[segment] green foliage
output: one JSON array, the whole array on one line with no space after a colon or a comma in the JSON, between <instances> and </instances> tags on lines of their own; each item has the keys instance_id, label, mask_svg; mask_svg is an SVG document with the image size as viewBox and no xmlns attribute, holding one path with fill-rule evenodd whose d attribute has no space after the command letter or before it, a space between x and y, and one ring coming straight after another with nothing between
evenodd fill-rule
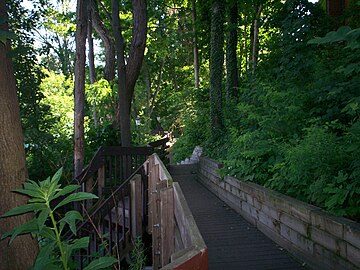
<instances>
[{"instance_id":1,"label":"green foliage","mask_svg":"<svg viewBox=\"0 0 360 270\"><path fill-rule=\"evenodd\" d=\"M183 160L191 156L192 152L196 146L200 146L211 145L209 138L210 130L209 121L209 109L208 94L208 90L199 90L195 96L197 101L194 107L194 109L185 119L183 124L180 129L182 136L178 138L172 149L173 156L174 162L178 162Z\"/></svg>"},{"instance_id":2,"label":"green foliage","mask_svg":"<svg viewBox=\"0 0 360 270\"><path fill-rule=\"evenodd\" d=\"M130 265L129 269L132 270L141 270L145 267L146 259L144 247L144 245L140 237L136 238L134 244L134 248L131 252L131 256L132 262Z\"/></svg>"},{"instance_id":3,"label":"green foliage","mask_svg":"<svg viewBox=\"0 0 360 270\"><path fill-rule=\"evenodd\" d=\"M292 0L269 8L263 3L269 18L268 24L260 28L260 45L264 52L260 52L259 63L255 76L241 76L238 101L223 101L226 134L213 141L207 132L201 139L207 155L225 163L220 173L234 175L241 179L258 183L319 206L337 215L356 217L360 216L359 197L359 161L360 149L359 132L360 100L358 90L359 80L359 56L360 32L355 20L349 19L351 27L345 26L335 31L329 32L335 25L324 13L320 5L314 5L304 0ZM188 127L193 127L191 120L184 129L184 135L174 147L175 155L188 156L196 140L187 131ZM242 3L240 7L241 19L244 23L249 17L254 3ZM192 120L204 114L201 104ZM252 44L244 44L240 49L240 54ZM241 54L242 64L246 67L243 54Z\"/></svg>"},{"instance_id":4,"label":"green foliage","mask_svg":"<svg viewBox=\"0 0 360 270\"><path fill-rule=\"evenodd\" d=\"M22 189L14 191L29 197L27 204L16 207L2 215L1 218L15 216L31 212L35 215L31 220L13 229L2 236L1 240L10 237L10 245L17 236L30 233L39 240L40 250L32 269L73 269L75 263L71 261L71 257L76 250L88 248L89 243L89 237L84 237L77 239L64 239L63 236L66 232L65 228L68 227L74 236L76 236L76 222L83 219L80 213L73 210L66 212L63 218L57 220L54 211L60 207L75 201L81 201L89 199L95 199L98 197L89 193L82 192L72 193L81 187L77 185L69 185L63 188L59 184L62 173L62 168L55 173L54 177L48 177L46 180L38 182L30 181L25 182ZM102 257L91 262L85 269L103 269L109 267L118 261L114 257ZM59 202L55 199L61 199Z\"/></svg>"}]
</instances>

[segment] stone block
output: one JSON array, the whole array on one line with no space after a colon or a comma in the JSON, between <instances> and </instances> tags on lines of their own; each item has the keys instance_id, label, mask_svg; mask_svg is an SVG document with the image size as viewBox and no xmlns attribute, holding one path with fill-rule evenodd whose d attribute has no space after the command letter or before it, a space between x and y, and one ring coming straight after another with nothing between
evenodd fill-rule
<instances>
[{"instance_id":1,"label":"stone block","mask_svg":"<svg viewBox=\"0 0 360 270\"><path fill-rule=\"evenodd\" d=\"M278 210L279 211L284 212L288 214L298 218L303 221L309 223L311 222L311 215L310 215L312 211L320 210L320 208L311 205L281 194L277 192L269 190L266 194L265 204L266 204Z\"/></svg>"},{"instance_id":2,"label":"stone block","mask_svg":"<svg viewBox=\"0 0 360 270\"><path fill-rule=\"evenodd\" d=\"M358 269L350 262L346 259L343 258L338 255L334 254L334 252L327 249L321 245L317 244L314 244L314 258L317 262L321 262L319 267L315 268L317 269L326 270L335 270L342 269L353 270Z\"/></svg>"},{"instance_id":3,"label":"stone block","mask_svg":"<svg viewBox=\"0 0 360 270\"><path fill-rule=\"evenodd\" d=\"M302 235L306 237L309 237L308 233L308 229L309 225L296 217L286 214L288 213L281 212L279 218L281 223L285 224L288 228L289 227Z\"/></svg>"},{"instance_id":4,"label":"stone block","mask_svg":"<svg viewBox=\"0 0 360 270\"><path fill-rule=\"evenodd\" d=\"M246 202L252 205L253 207L254 205L253 198L254 197L250 195L252 194L249 194L245 193L244 195L246 199Z\"/></svg>"},{"instance_id":5,"label":"stone block","mask_svg":"<svg viewBox=\"0 0 360 270\"><path fill-rule=\"evenodd\" d=\"M246 202L247 200L246 193L245 193L242 191L240 191L239 194L240 201L241 200Z\"/></svg>"},{"instance_id":6,"label":"stone block","mask_svg":"<svg viewBox=\"0 0 360 270\"><path fill-rule=\"evenodd\" d=\"M318 211L312 211L310 215L311 215L311 224L312 226L325 231L341 239L345 238L344 237L344 227L345 219L333 216L330 215L321 210L316 210Z\"/></svg>"},{"instance_id":7,"label":"stone block","mask_svg":"<svg viewBox=\"0 0 360 270\"><path fill-rule=\"evenodd\" d=\"M225 176L224 180L228 183L234 187L239 188L240 188L240 180L237 179L237 178L230 176Z\"/></svg>"},{"instance_id":8,"label":"stone block","mask_svg":"<svg viewBox=\"0 0 360 270\"><path fill-rule=\"evenodd\" d=\"M352 221L348 220L344 227L344 240L351 244L355 247L360 249L360 224Z\"/></svg>"},{"instance_id":9,"label":"stone block","mask_svg":"<svg viewBox=\"0 0 360 270\"><path fill-rule=\"evenodd\" d=\"M280 218L280 212L278 210L271 207L265 204L263 204L261 210L263 212L267 215L271 217L276 220L279 220Z\"/></svg>"},{"instance_id":10,"label":"stone block","mask_svg":"<svg viewBox=\"0 0 360 270\"><path fill-rule=\"evenodd\" d=\"M295 246L302 251L307 253L311 256L313 255L314 249L314 242L311 240L303 236L299 233L294 230L283 224L280 224L280 235L289 241Z\"/></svg>"},{"instance_id":11,"label":"stone block","mask_svg":"<svg viewBox=\"0 0 360 270\"><path fill-rule=\"evenodd\" d=\"M262 211L258 211L257 217L258 223L258 227L260 222L262 224L275 233L280 235L280 222L277 220L267 215L263 212Z\"/></svg>"},{"instance_id":12,"label":"stone block","mask_svg":"<svg viewBox=\"0 0 360 270\"><path fill-rule=\"evenodd\" d=\"M312 241L324 247L338 255L344 258L346 258L346 244L343 240L336 237L322 230L316 228L311 226L310 231Z\"/></svg>"},{"instance_id":13,"label":"stone block","mask_svg":"<svg viewBox=\"0 0 360 270\"><path fill-rule=\"evenodd\" d=\"M355 265L360 269L360 252L359 248L352 246L354 245L348 244L347 245L347 259Z\"/></svg>"},{"instance_id":14,"label":"stone block","mask_svg":"<svg viewBox=\"0 0 360 270\"><path fill-rule=\"evenodd\" d=\"M253 201L254 207L259 210L262 210L263 206L263 205L262 201L260 201L255 197L254 196Z\"/></svg>"},{"instance_id":15,"label":"stone block","mask_svg":"<svg viewBox=\"0 0 360 270\"><path fill-rule=\"evenodd\" d=\"M231 193L235 196L239 197L240 200L240 189L236 187L233 186L231 189Z\"/></svg>"}]
</instances>

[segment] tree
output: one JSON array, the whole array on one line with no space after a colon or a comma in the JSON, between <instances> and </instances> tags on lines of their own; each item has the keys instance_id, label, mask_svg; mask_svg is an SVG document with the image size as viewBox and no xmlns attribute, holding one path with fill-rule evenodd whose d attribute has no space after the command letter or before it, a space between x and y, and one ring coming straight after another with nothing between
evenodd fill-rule
<instances>
[{"instance_id":1,"label":"tree","mask_svg":"<svg viewBox=\"0 0 360 270\"><path fill-rule=\"evenodd\" d=\"M212 0L211 21L211 43L210 66L210 122L211 130L213 138L216 138L224 126L223 122L222 99L222 82L223 74L224 52L224 11L225 7L222 0Z\"/></svg>"},{"instance_id":2,"label":"tree","mask_svg":"<svg viewBox=\"0 0 360 270\"><path fill-rule=\"evenodd\" d=\"M88 8L87 10L88 0L77 0L77 16L76 39L76 47L75 70L75 80L74 103L74 175L77 176L82 171L84 163L85 148L84 147L84 117L85 95L85 51L87 31L87 23Z\"/></svg>"},{"instance_id":3,"label":"tree","mask_svg":"<svg viewBox=\"0 0 360 270\"><path fill-rule=\"evenodd\" d=\"M227 6L228 26L227 34L226 51L226 90L227 98L230 99L238 96L238 92L237 94L238 88L238 76L237 53L237 42L238 12L237 0L230 0Z\"/></svg>"},{"instance_id":4,"label":"tree","mask_svg":"<svg viewBox=\"0 0 360 270\"><path fill-rule=\"evenodd\" d=\"M125 64L125 41L123 36L121 22L119 16L119 2L116 0L112 0L112 26L115 38L117 61L118 83L118 89L119 103L117 115L120 126L121 138L121 146L130 146L131 141L130 116L131 104L133 99L135 84L138 78L143 61L146 42L147 27L146 4L145 0L132 0L133 16L133 22L132 37L129 55Z\"/></svg>"},{"instance_id":5,"label":"tree","mask_svg":"<svg viewBox=\"0 0 360 270\"><path fill-rule=\"evenodd\" d=\"M25 198L11 191L21 187L21 183L25 182L27 171L26 169L23 136L20 121L19 103L16 94L16 84L11 61L8 55L10 48L10 42L2 39L0 43L0 123L1 127L0 132L0 187L2 194L0 201L0 207L2 214L16 206L25 202ZM19 238L12 243L12 245L8 246L6 240L0 241L0 261L1 259L0 269L25 269L31 266L36 256L38 248L36 241L28 235ZM22 224L27 221L27 217L15 217L6 220L0 219L0 235L14 227ZM6 18L6 9L5 0L0 0L0 34L7 33L7 27L3 20Z\"/></svg>"},{"instance_id":6,"label":"tree","mask_svg":"<svg viewBox=\"0 0 360 270\"><path fill-rule=\"evenodd\" d=\"M115 65L116 60L115 55L115 44L114 40L109 31L104 24L101 19L99 12L98 6L96 0L91 0L91 19L92 25L94 29L99 36L103 43L105 51L105 59L104 78L110 82L115 79L115 69L116 63Z\"/></svg>"},{"instance_id":7,"label":"tree","mask_svg":"<svg viewBox=\"0 0 360 270\"><path fill-rule=\"evenodd\" d=\"M197 39L196 21L197 23L196 8L196 0L192 0L192 10L193 30L193 44L194 64L194 74L195 88L198 89L200 84L199 81L199 56L198 47L197 43L198 43Z\"/></svg>"}]
</instances>

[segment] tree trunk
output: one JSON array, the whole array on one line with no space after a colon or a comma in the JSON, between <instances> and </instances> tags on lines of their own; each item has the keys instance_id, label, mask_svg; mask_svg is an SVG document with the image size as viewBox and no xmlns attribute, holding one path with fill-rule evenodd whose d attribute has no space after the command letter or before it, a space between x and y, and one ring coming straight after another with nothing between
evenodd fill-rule
<instances>
[{"instance_id":1,"label":"tree trunk","mask_svg":"<svg viewBox=\"0 0 360 270\"><path fill-rule=\"evenodd\" d=\"M198 89L199 89L199 61L197 40L196 21L196 0L192 0L192 11L193 29L193 45L194 63L194 74L195 88Z\"/></svg>"},{"instance_id":2,"label":"tree trunk","mask_svg":"<svg viewBox=\"0 0 360 270\"><path fill-rule=\"evenodd\" d=\"M261 16L262 8L262 4L260 4L257 9L257 11L255 19L253 25L253 32L252 51L252 56L251 60L252 68L252 76L253 74L254 76L257 65L258 59L258 44L259 26L259 21Z\"/></svg>"},{"instance_id":3,"label":"tree trunk","mask_svg":"<svg viewBox=\"0 0 360 270\"><path fill-rule=\"evenodd\" d=\"M226 50L226 68L227 72L226 83L226 91L228 100L238 97L238 76L237 53L237 26L238 18L237 5L237 1L231 1L228 6L227 10L228 18L228 34Z\"/></svg>"},{"instance_id":4,"label":"tree trunk","mask_svg":"<svg viewBox=\"0 0 360 270\"><path fill-rule=\"evenodd\" d=\"M109 82L115 79L115 46L114 41L109 31L102 22L100 17L98 8L96 0L91 0L92 18L92 24L95 30L98 34L100 37L104 45L105 51L105 61L104 78Z\"/></svg>"},{"instance_id":5,"label":"tree trunk","mask_svg":"<svg viewBox=\"0 0 360 270\"><path fill-rule=\"evenodd\" d=\"M147 21L146 0L132 0L133 12L133 20L132 39L130 47L129 57L126 72L127 82L126 80L126 85L128 93L128 101L131 106L131 104L133 95L136 82L139 76L144 57L144 53L146 44L147 30Z\"/></svg>"},{"instance_id":6,"label":"tree trunk","mask_svg":"<svg viewBox=\"0 0 360 270\"><path fill-rule=\"evenodd\" d=\"M248 28L247 21L247 17L248 16L244 15L244 30L243 34L244 38L242 58L243 56L245 59L245 66L244 71L246 75L247 72L249 67L248 66L248 49L247 47L248 39L247 26Z\"/></svg>"},{"instance_id":7,"label":"tree trunk","mask_svg":"<svg viewBox=\"0 0 360 270\"><path fill-rule=\"evenodd\" d=\"M125 65L125 45L122 32L119 15L119 4L117 0L112 0L112 25L115 41L117 60L118 82L118 89L119 101L117 115L118 121L120 125L121 139L121 146L130 146L131 142L130 115L131 105L133 97L136 80L137 80L140 72L144 56L144 52L146 43L147 26L146 9L146 0L132 0L133 12L133 22L132 39L130 47L129 57L127 61L127 65Z\"/></svg>"},{"instance_id":8,"label":"tree trunk","mask_svg":"<svg viewBox=\"0 0 360 270\"><path fill-rule=\"evenodd\" d=\"M211 134L213 139L217 138L223 128L222 94L222 81L223 75L224 53L224 0L213 0L212 4L211 23L211 40L210 63L210 110L211 130Z\"/></svg>"},{"instance_id":9,"label":"tree trunk","mask_svg":"<svg viewBox=\"0 0 360 270\"><path fill-rule=\"evenodd\" d=\"M86 58L85 53L86 45L87 23L87 4L88 0L77 0L77 14L76 37L75 35L76 43L75 70L75 79L74 102L74 176L79 175L83 168L84 162L84 116L85 94L85 62Z\"/></svg>"},{"instance_id":10,"label":"tree trunk","mask_svg":"<svg viewBox=\"0 0 360 270\"><path fill-rule=\"evenodd\" d=\"M0 128L0 188L1 192L0 203L0 215L13 208L26 202L26 198L11 191L21 188L21 184L26 180L27 171L26 170L24 144L20 120L19 104L16 92L16 84L11 61L7 56L10 49L10 43L4 44L0 41ZM37 242L28 235L18 237L9 247L6 239L0 242L0 269L3 270L9 269L20 270L29 268L33 263L36 257L38 250ZM22 216L0 219L0 236L11 229L24 223L28 220L28 216L20 215ZM6 14L6 10L5 1L0 0L0 18L5 18ZM7 26L3 23L0 27L0 31L7 31Z\"/></svg>"},{"instance_id":11,"label":"tree trunk","mask_svg":"<svg viewBox=\"0 0 360 270\"><path fill-rule=\"evenodd\" d=\"M126 88L126 82L127 76L126 76L125 53L125 44L122 32L119 15L119 4L117 0L112 0L112 26L114 34L117 60L118 84L118 95L119 99L118 104L118 116L120 128L121 136L121 144L123 147L130 146L131 140L130 117L130 108L127 96L128 92Z\"/></svg>"},{"instance_id":12,"label":"tree trunk","mask_svg":"<svg viewBox=\"0 0 360 270\"><path fill-rule=\"evenodd\" d=\"M87 28L88 26L87 32L88 44L89 48L88 49L89 67L89 71L90 83L93 84L96 82L96 76L95 59L94 48L92 32L92 22L91 7L92 6L88 5L88 21Z\"/></svg>"}]
</instances>

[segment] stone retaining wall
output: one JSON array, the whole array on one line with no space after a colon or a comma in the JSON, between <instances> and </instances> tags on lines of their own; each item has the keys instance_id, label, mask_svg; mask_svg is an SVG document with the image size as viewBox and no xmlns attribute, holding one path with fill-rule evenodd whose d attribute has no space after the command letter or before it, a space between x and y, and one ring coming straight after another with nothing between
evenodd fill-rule
<instances>
[{"instance_id":1,"label":"stone retaining wall","mask_svg":"<svg viewBox=\"0 0 360 270\"><path fill-rule=\"evenodd\" d=\"M222 180L217 171L222 165L212 160L205 158L201 158L199 166L199 181L241 215L266 235L291 253L312 268L321 269L360 269L360 224L347 219L333 216L326 213L319 208L294 199L250 182L244 182L232 177L227 176Z\"/></svg>"}]
</instances>

